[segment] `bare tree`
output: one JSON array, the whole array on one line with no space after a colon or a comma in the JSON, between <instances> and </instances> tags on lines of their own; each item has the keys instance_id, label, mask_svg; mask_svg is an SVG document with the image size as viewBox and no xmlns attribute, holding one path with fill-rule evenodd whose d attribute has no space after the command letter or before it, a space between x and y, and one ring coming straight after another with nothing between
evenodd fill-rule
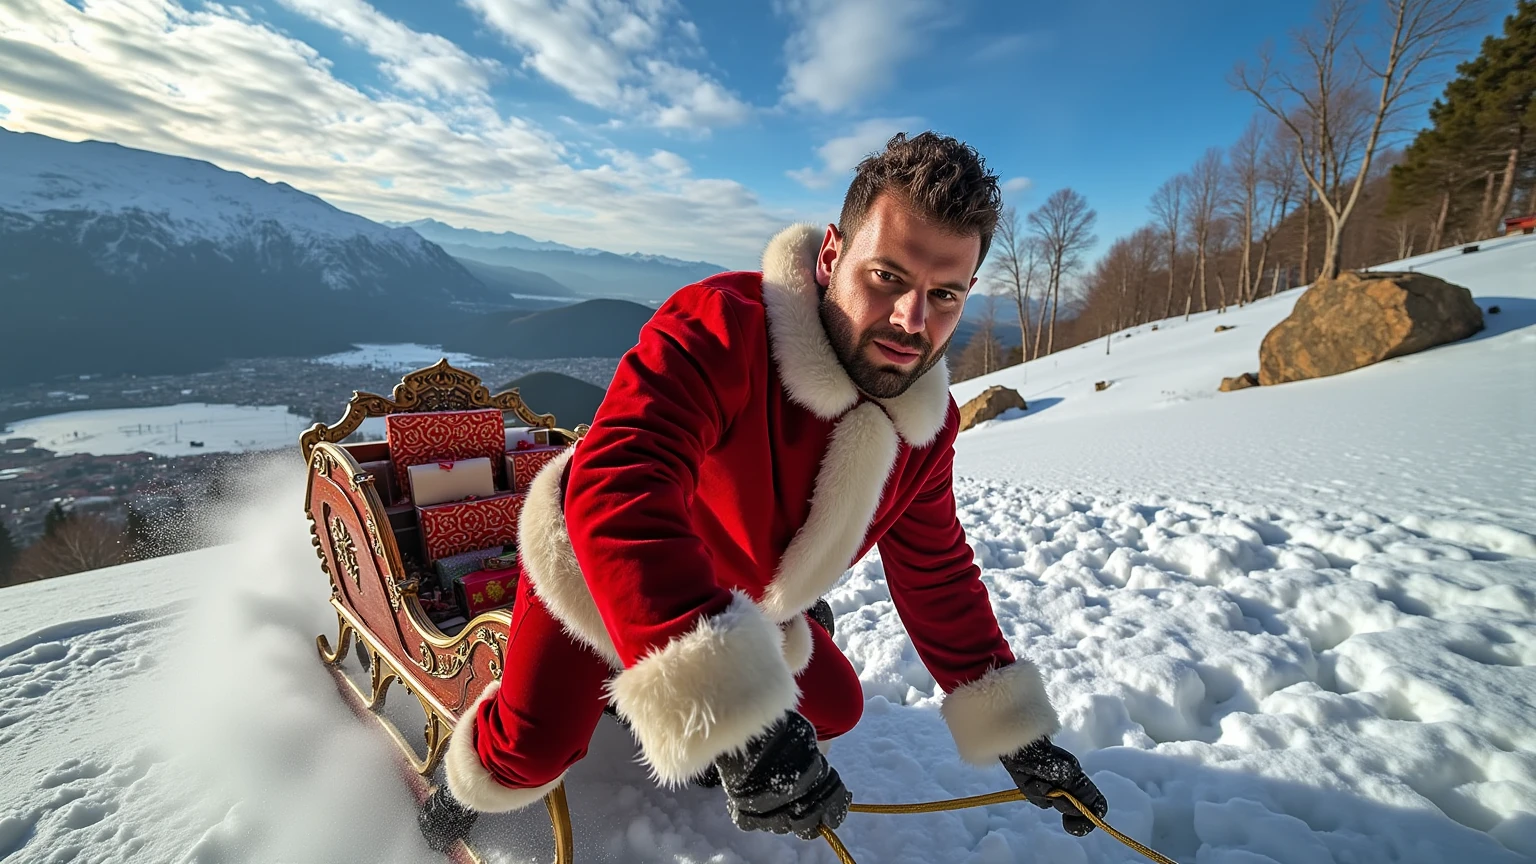
<instances>
[{"instance_id":1,"label":"bare tree","mask_svg":"<svg viewBox=\"0 0 1536 864\"><path fill-rule=\"evenodd\" d=\"M1207 268L1209 235L1222 195L1225 168L1221 149L1212 147L1206 150L1190 172L1189 196L1190 226L1197 259L1197 266L1191 277L1198 275L1199 293L1202 312L1210 309L1207 288Z\"/></svg>"},{"instance_id":2,"label":"bare tree","mask_svg":"<svg viewBox=\"0 0 1536 864\"><path fill-rule=\"evenodd\" d=\"M1154 193L1149 208L1155 219L1156 223L1167 243L1167 293L1161 318L1168 318L1171 314L1174 290L1178 245L1182 224L1181 218L1187 187L1186 175L1178 175L1164 182Z\"/></svg>"},{"instance_id":3,"label":"bare tree","mask_svg":"<svg viewBox=\"0 0 1536 864\"><path fill-rule=\"evenodd\" d=\"M101 568L121 563L123 559L122 528L102 517L88 514L73 514L50 533L23 550L14 566L13 577L15 581L43 579Z\"/></svg>"},{"instance_id":4,"label":"bare tree","mask_svg":"<svg viewBox=\"0 0 1536 864\"><path fill-rule=\"evenodd\" d=\"M1384 20L1370 58L1357 37L1360 0L1325 0L1316 26L1295 35L1295 46L1304 59L1296 72L1274 68L1267 49L1260 54L1259 71L1251 73L1242 63L1235 68L1232 81L1238 88L1253 95L1260 106L1280 121L1304 153L1312 141L1321 159L1301 161L1304 174L1330 222L1321 275L1330 278L1339 274L1342 233L1360 198L1387 122L1414 101L1413 97L1426 85L1421 67L1446 55L1457 38L1480 19L1480 0L1384 0ZM1375 94L1373 103L1360 112L1350 112L1350 103L1369 89ZM1366 130L1362 140L1351 131L1361 128ZM1292 111L1292 99L1300 101L1300 109ZM1363 126L1350 120L1364 118Z\"/></svg>"},{"instance_id":5,"label":"bare tree","mask_svg":"<svg viewBox=\"0 0 1536 864\"><path fill-rule=\"evenodd\" d=\"M1263 157L1266 130L1258 117L1254 117L1228 152L1234 196L1230 202L1237 222L1240 253L1237 290L1238 305L1248 302L1254 277L1252 270L1252 249L1260 205L1259 199L1263 174Z\"/></svg>"},{"instance_id":6,"label":"bare tree","mask_svg":"<svg viewBox=\"0 0 1536 864\"><path fill-rule=\"evenodd\" d=\"M1261 238L1255 281L1262 280L1274 235L1289 213L1290 205L1299 185L1299 152L1279 135L1272 134L1266 137L1267 144L1261 158L1261 181L1267 212ZM1278 284L1278 264L1271 280L1271 297ZM1257 297L1257 284L1250 283L1249 303Z\"/></svg>"},{"instance_id":7,"label":"bare tree","mask_svg":"<svg viewBox=\"0 0 1536 864\"><path fill-rule=\"evenodd\" d=\"M1043 205L1028 215L1027 220L1033 233L1040 239L1042 256L1047 267L1048 279L1047 289L1051 307L1051 322L1046 347L1047 354L1053 350L1063 277L1077 270L1082 265L1081 254L1097 240L1092 232L1097 213L1088 206L1086 198L1069 187L1052 193ZM1040 332L1037 327L1035 357L1039 355Z\"/></svg>"},{"instance_id":8,"label":"bare tree","mask_svg":"<svg viewBox=\"0 0 1536 864\"><path fill-rule=\"evenodd\" d=\"M992 280L1014 299L1021 333L1021 358L1024 347L1029 345L1029 300L1033 282L1038 278L1041 262L1040 247L1037 239L1023 233L1015 207L1009 206L1002 211L993 239L992 250Z\"/></svg>"}]
</instances>

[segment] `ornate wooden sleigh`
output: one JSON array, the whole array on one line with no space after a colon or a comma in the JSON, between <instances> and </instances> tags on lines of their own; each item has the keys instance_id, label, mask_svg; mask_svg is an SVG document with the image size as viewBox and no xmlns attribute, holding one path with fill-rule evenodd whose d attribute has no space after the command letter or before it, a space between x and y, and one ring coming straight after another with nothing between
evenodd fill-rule
<instances>
[{"instance_id":1,"label":"ornate wooden sleigh","mask_svg":"<svg viewBox=\"0 0 1536 864\"><path fill-rule=\"evenodd\" d=\"M331 586L330 602L339 620L335 646L323 635L316 638L319 652L354 711L377 721L400 748L411 769L410 782L419 799L426 795L427 781L440 762L457 719L502 672L511 617L509 609L488 612L471 619L455 636L444 633L432 622L419 601L417 581L408 577L401 547L374 478L361 464L390 458L388 442L343 443L368 418L400 413L495 408L548 435L551 443L572 444L586 431L557 429L553 415L535 413L525 405L516 389L492 395L477 377L443 362L406 374L389 397L355 391L341 420L333 424L316 423L299 438L309 468L305 507L316 552ZM382 711L388 690L396 682L418 699L425 714L425 754L420 755ZM555 827L556 861L567 862L572 858L564 789L558 789L546 801ZM366 692L345 675L340 666L355 638L370 675ZM474 859L464 846L456 857Z\"/></svg>"}]
</instances>

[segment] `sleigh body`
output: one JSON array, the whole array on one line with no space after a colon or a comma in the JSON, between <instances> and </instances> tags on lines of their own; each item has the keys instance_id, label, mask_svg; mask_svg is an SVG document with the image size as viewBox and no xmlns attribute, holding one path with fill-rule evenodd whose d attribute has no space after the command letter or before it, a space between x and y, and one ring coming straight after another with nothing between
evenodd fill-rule
<instances>
[{"instance_id":1,"label":"sleigh body","mask_svg":"<svg viewBox=\"0 0 1536 864\"><path fill-rule=\"evenodd\" d=\"M334 424L315 424L301 436L300 445L308 466L305 510L311 524L312 541L331 589L330 602L339 622L335 645L324 635L317 637L319 652L354 710L375 718L399 746L411 772L427 779L439 765L456 722L491 683L499 680L506 661L511 609L499 609L476 615L450 633L439 628L422 604L422 572L420 528L387 502L390 496L378 471L364 469L391 460L390 441L346 442L367 418L409 413L499 410L508 421L538 433L540 440L556 445L572 445L586 429L572 431L556 428L554 415L538 414L525 405L516 389L492 395L474 374L450 366L446 360L405 375L389 397L355 391L342 418ZM397 683L418 700L426 717L424 754L418 752L380 711L390 687ZM355 639L370 676L366 687L359 687L338 668ZM557 827L557 860L569 860L570 837L559 837L565 803L562 789L547 800ZM412 785L419 792L426 786L418 781Z\"/></svg>"}]
</instances>

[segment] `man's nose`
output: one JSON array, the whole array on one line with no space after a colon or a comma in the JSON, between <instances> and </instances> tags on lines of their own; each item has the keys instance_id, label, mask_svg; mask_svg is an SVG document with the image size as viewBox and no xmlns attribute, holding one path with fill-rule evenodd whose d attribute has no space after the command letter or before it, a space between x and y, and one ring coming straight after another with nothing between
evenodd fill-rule
<instances>
[{"instance_id":1,"label":"man's nose","mask_svg":"<svg viewBox=\"0 0 1536 864\"><path fill-rule=\"evenodd\" d=\"M897 300L889 322L910 334L920 333L924 330L926 305L923 293L918 291L906 291Z\"/></svg>"}]
</instances>

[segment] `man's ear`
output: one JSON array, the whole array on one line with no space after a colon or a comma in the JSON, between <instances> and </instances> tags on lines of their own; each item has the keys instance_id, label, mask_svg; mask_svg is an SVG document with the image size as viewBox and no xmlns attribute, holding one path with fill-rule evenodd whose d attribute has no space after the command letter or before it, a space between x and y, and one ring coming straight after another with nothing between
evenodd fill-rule
<instances>
[{"instance_id":1,"label":"man's ear","mask_svg":"<svg viewBox=\"0 0 1536 864\"><path fill-rule=\"evenodd\" d=\"M833 265L840 254L843 238L840 232L835 224L828 224L826 232L817 257L816 270L816 282L822 287L829 287Z\"/></svg>"}]
</instances>

